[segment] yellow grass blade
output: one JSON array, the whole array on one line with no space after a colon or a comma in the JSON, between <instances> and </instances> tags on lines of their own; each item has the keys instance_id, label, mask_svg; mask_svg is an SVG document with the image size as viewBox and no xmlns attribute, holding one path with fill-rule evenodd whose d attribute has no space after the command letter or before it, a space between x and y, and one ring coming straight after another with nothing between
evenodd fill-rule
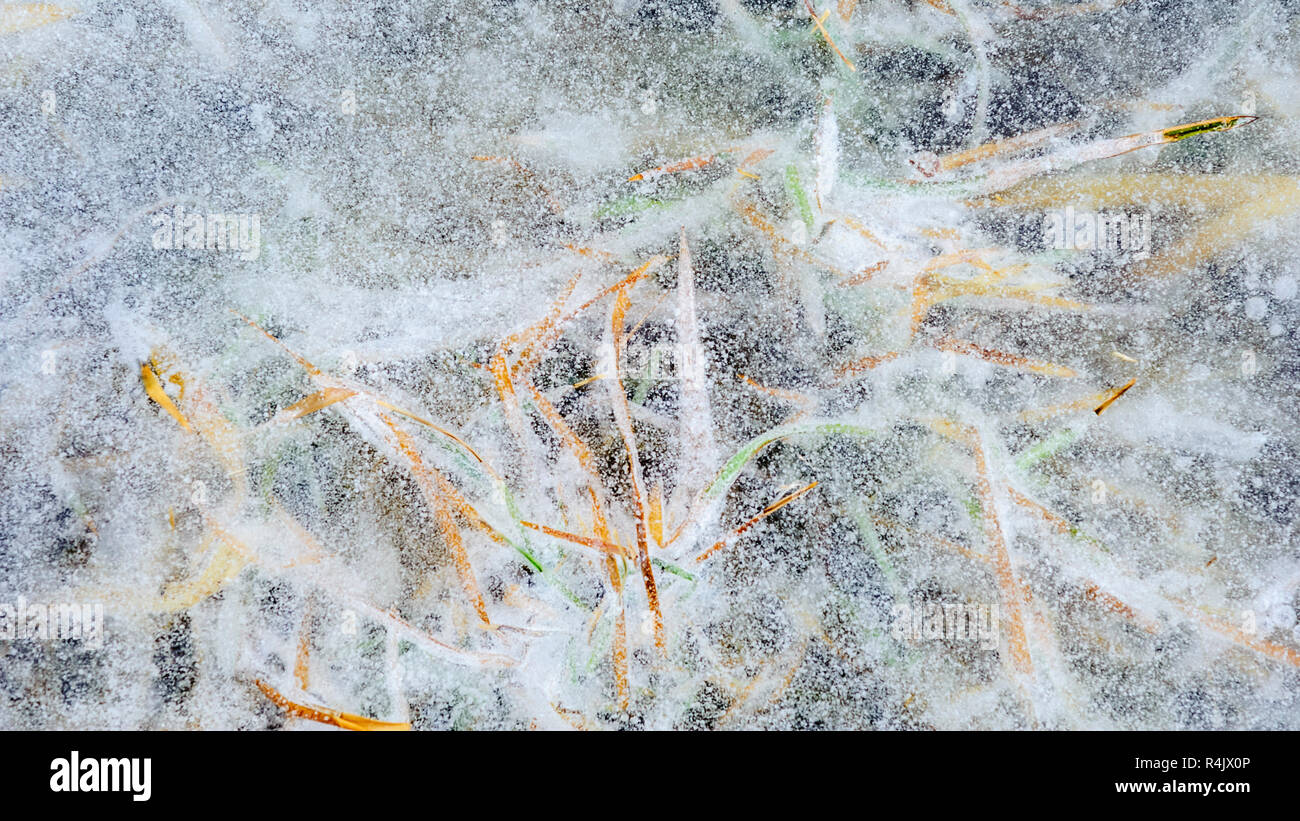
<instances>
[{"instance_id":1,"label":"yellow grass blade","mask_svg":"<svg viewBox=\"0 0 1300 821\"><path fill-rule=\"evenodd\" d=\"M1144 207L1187 207L1220 210L1265 197L1274 192L1295 189L1300 182L1296 177L1279 175L1236 175L1148 172L1144 173L1112 173L1043 177L1026 180L1005 191L993 195L980 202L1027 210L1039 210L1059 207L1062 202L1074 203L1080 209L1110 209L1123 210Z\"/></svg>"},{"instance_id":2,"label":"yellow grass blade","mask_svg":"<svg viewBox=\"0 0 1300 821\"><path fill-rule=\"evenodd\" d=\"M251 561L251 557L237 541L210 523L212 533L203 539L204 550L213 541L220 541L207 565L198 577L169 585L151 607L155 612L172 613L188 609L216 594L229 582L239 575Z\"/></svg>"},{"instance_id":3,"label":"yellow grass blade","mask_svg":"<svg viewBox=\"0 0 1300 821\"><path fill-rule=\"evenodd\" d=\"M656 546L662 548L664 541L663 500L663 488L661 482L657 482L649 500L649 506L648 522L650 534Z\"/></svg>"},{"instance_id":4,"label":"yellow grass blade","mask_svg":"<svg viewBox=\"0 0 1300 821\"><path fill-rule=\"evenodd\" d=\"M1194 233L1138 264L1133 270L1133 276L1159 278L1195 271L1205 262L1232 248L1260 226L1267 224L1278 217L1300 211L1300 180L1292 179L1277 185L1257 198L1243 200L1222 214L1201 224Z\"/></svg>"},{"instance_id":5,"label":"yellow grass blade","mask_svg":"<svg viewBox=\"0 0 1300 821\"><path fill-rule=\"evenodd\" d=\"M356 391L339 387L328 387L285 408L278 413L276 418L282 420L293 420L316 412L336 403L356 395Z\"/></svg>"},{"instance_id":6,"label":"yellow grass blade","mask_svg":"<svg viewBox=\"0 0 1300 821\"><path fill-rule=\"evenodd\" d=\"M141 363L141 376L144 388L148 396L174 418L181 427L188 432L193 430L189 422L165 392L157 375L148 363Z\"/></svg>"}]
</instances>

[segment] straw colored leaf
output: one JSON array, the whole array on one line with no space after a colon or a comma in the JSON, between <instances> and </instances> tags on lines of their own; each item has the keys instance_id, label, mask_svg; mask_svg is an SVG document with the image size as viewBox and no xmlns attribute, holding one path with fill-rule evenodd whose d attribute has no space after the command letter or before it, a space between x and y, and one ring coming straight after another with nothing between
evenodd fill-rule
<instances>
[{"instance_id":1,"label":"straw colored leaf","mask_svg":"<svg viewBox=\"0 0 1300 821\"><path fill-rule=\"evenodd\" d=\"M69 18L78 12L45 3L29 3L27 4L12 4L0 5L0 35L14 33L55 23Z\"/></svg>"},{"instance_id":2,"label":"straw colored leaf","mask_svg":"<svg viewBox=\"0 0 1300 821\"><path fill-rule=\"evenodd\" d=\"M216 547L204 569L197 577L170 585L164 591L151 608L156 612L171 613L186 610L214 595L243 571L253 559L240 543L218 528L212 528L213 532L203 540L205 547L215 542Z\"/></svg>"}]
</instances>

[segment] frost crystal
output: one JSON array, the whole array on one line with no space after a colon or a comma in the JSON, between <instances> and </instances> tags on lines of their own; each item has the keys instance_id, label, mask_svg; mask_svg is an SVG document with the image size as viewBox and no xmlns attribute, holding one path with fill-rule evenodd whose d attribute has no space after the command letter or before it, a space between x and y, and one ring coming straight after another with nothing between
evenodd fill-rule
<instances>
[{"instance_id":1,"label":"frost crystal","mask_svg":"<svg viewBox=\"0 0 1300 821\"><path fill-rule=\"evenodd\" d=\"M0 728L1297 728L1300 586L1297 295L1297 13L1292 3L1021 0L480 2L89 2L0 5L0 324Z\"/></svg>"}]
</instances>

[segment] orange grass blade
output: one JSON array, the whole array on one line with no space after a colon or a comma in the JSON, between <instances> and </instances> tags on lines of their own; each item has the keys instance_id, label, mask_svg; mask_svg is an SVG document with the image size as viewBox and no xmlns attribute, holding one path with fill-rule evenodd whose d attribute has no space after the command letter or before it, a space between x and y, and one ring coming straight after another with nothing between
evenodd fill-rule
<instances>
[{"instance_id":1,"label":"orange grass blade","mask_svg":"<svg viewBox=\"0 0 1300 821\"><path fill-rule=\"evenodd\" d=\"M756 149L749 154L738 164L737 171L742 174L758 179L758 175L747 172L746 169L753 167L774 153L772 149Z\"/></svg>"},{"instance_id":2,"label":"orange grass blade","mask_svg":"<svg viewBox=\"0 0 1300 821\"><path fill-rule=\"evenodd\" d=\"M548 188L539 181L534 173L523 164L511 157L477 155L472 157L474 161L504 165L516 171L527 183L535 188L543 197L552 211L556 214L562 214L564 210L563 206L554 196Z\"/></svg>"},{"instance_id":3,"label":"orange grass blade","mask_svg":"<svg viewBox=\"0 0 1300 821\"><path fill-rule=\"evenodd\" d=\"M603 538L589 537L563 531L544 525L524 520L519 520L522 526L541 532L552 537L594 549L610 555L632 558L629 551L622 546L614 543Z\"/></svg>"},{"instance_id":4,"label":"orange grass blade","mask_svg":"<svg viewBox=\"0 0 1300 821\"><path fill-rule=\"evenodd\" d=\"M1089 410L1095 410L1099 403L1105 401L1109 394L1105 393L1099 393L1065 403L1039 408L1035 408L1024 411L1019 414L1020 420L1028 422L1038 422L1053 418L1061 415Z\"/></svg>"},{"instance_id":5,"label":"orange grass blade","mask_svg":"<svg viewBox=\"0 0 1300 821\"><path fill-rule=\"evenodd\" d=\"M618 292L633 285L659 267L667 258L661 255L656 255L626 276L598 293L568 313L560 317L548 326L551 334L548 338L547 345L551 344L561 331L562 327L584 312L593 305L605 297ZM513 371L517 370L521 376L531 367L538 355L536 346L532 346L522 354Z\"/></svg>"},{"instance_id":6,"label":"orange grass blade","mask_svg":"<svg viewBox=\"0 0 1300 821\"><path fill-rule=\"evenodd\" d=\"M648 528L642 474L622 378L620 361L622 353L624 323L629 301L626 289L619 289L612 311L610 328L614 357L615 378L608 382L614 416L625 446L628 458L634 510L638 554L648 602L654 621L655 644L662 656L667 657L665 628L648 547Z\"/></svg>"},{"instance_id":7,"label":"orange grass blade","mask_svg":"<svg viewBox=\"0 0 1300 821\"><path fill-rule=\"evenodd\" d=\"M600 478L593 455L590 449L572 429L553 405L531 382L525 382L524 386L528 391L533 402L540 414L560 439L563 445L573 453L580 465L587 474L593 488L600 486Z\"/></svg>"},{"instance_id":8,"label":"orange grass blade","mask_svg":"<svg viewBox=\"0 0 1300 821\"><path fill-rule=\"evenodd\" d=\"M576 434L554 407L532 383L525 380L524 385L529 391L535 406L563 443L575 456L589 477L588 490L591 502L593 528L596 539L601 544L595 548L605 552L605 565L607 574L618 601L613 644L611 648L611 658L621 710L629 707L630 691L628 676L626 625L622 580L615 557L616 553L606 549L605 545L616 548L618 556L628 554L612 542L596 489L602 486L591 450ZM556 537L571 541L584 538L523 521L524 525Z\"/></svg>"},{"instance_id":9,"label":"orange grass blade","mask_svg":"<svg viewBox=\"0 0 1300 821\"><path fill-rule=\"evenodd\" d=\"M746 384L767 395L802 406L811 406L817 401L808 395L788 390L766 386L759 383L744 374L738 374L738 378Z\"/></svg>"},{"instance_id":10,"label":"orange grass blade","mask_svg":"<svg viewBox=\"0 0 1300 821\"><path fill-rule=\"evenodd\" d=\"M298 646L294 669L294 676L301 690L305 691L309 689L309 674L312 616L311 599L308 598L300 629Z\"/></svg>"},{"instance_id":11,"label":"orange grass blade","mask_svg":"<svg viewBox=\"0 0 1300 821\"><path fill-rule=\"evenodd\" d=\"M843 53L835 43L830 34L823 25L823 18L819 18L811 3L805 0L805 5L812 19L815 26L820 32L829 46L851 71L856 72L856 67L850 59L846 56Z\"/></svg>"},{"instance_id":12,"label":"orange grass blade","mask_svg":"<svg viewBox=\"0 0 1300 821\"><path fill-rule=\"evenodd\" d=\"M614 670L617 690L621 709L626 711L630 703L630 688L628 670L627 647L626 615L622 603L622 595L621 591L617 594L620 600L619 609L616 615L614 636L611 652L611 658ZM617 565L610 556L607 560L607 567L615 576L618 572Z\"/></svg>"},{"instance_id":13,"label":"orange grass blade","mask_svg":"<svg viewBox=\"0 0 1300 821\"><path fill-rule=\"evenodd\" d=\"M901 352L891 352L881 355L867 356L841 366L835 370L835 376L837 380L872 369L895 359L899 356Z\"/></svg>"},{"instance_id":14,"label":"orange grass blade","mask_svg":"<svg viewBox=\"0 0 1300 821\"><path fill-rule=\"evenodd\" d=\"M286 345L276 337L249 318L232 309L232 313L250 326L263 334L270 340L287 353L302 367L311 375L317 377L325 375L317 367Z\"/></svg>"},{"instance_id":15,"label":"orange grass blade","mask_svg":"<svg viewBox=\"0 0 1300 821\"><path fill-rule=\"evenodd\" d=\"M327 724L345 729L357 731L410 731L412 726L408 723L384 722L323 707L301 704L290 700L259 679L254 682L266 697L291 716Z\"/></svg>"},{"instance_id":16,"label":"orange grass blade","mask_svg":"<svg viewBox=\"0 0 1300 821\"><path fill-rule=\"evenodd\" d=\"M630 694L628 671L626 625L623 585L617 562L612 554L607 554L605 558L606 570L617 600L618 611L616 615L614 639L611 649L611 661L615 676L616 686L621 708L626 711L629 705ZM588 487L592 507L593 527L596 537L604 541L610 541L610 534L594 487Z\"/></svg>"},{"instance_id":17,"label":"orange grass blade","mask_svg":"<svg viewBox=\"0 0 1300 821\"><path fill-rule=\"evenodd\" d=\"M883 249L886 247L884 243L856 219L847 215L841 215L839 218L845 225L878 246Z\"/></svg>"},{"instance_id":18,"label":"orange grass blade","mask_svg":"<svg viewBox=\"0 0 1300 821\"><path fill-rule=\"evenodd\" d=\"M550 705L556 714L567 724L576 730L585 732L593 729L590 723L580 711L573 709L563 707L553 702Z\"/></svg>"},{"instance_id":19,"label":"orange grass blade","mask_svg":"<svg viewBox=\"0 0 1300 821\"><path fill-rule=\"evenodd\" d=\"M1088 585L1084 591L1084 598L1089 601L1112 613L1123 616L1140 627L1147 632L1153 635L1159 633L1159 626L1150 620L1139 616L1132 608L1116 597L1100 588L1096 583Z\"/></svg>"},{"instance_id":20,"label":"orange grass blade","mask_svg":"<svg viewBox=\"0 0 1300 821\"><path fill-rule=\"evenodd\" d=\"M1300 652L1292 648L1249 634L1237 626L1220 621L1180 601L1174 600L1181 610L1195 618L1207 627L1241 645L1274 659L1282 661L1296 667L1300 667Z\"/></svg>"},{"instance_id":21,"label":"orange grass blade","mask_svg":"<svg viewBox=\"0 0 1300 821\"><path fill-rule=\"evenodd\" d=\"M500 399L502 403L508 426L517 443L522 447L528 442L527 433L520 405L514 389L503 345L490 361L489 366Z\"/></svg>"},{"instance_id":22,"label":"orange grass blade","mask_svg":"<svg viewBox=\"0 0 1300 821\"><path fill-rule=\"evenodd\" d=\"M1095 408L1095 414L1100 415L1112 404L1126 392L1136 384L1136 377L1129 380L1126 384L1110 394L1108 398Z\"/></svg>"},{"instance_id":23,"label":"orange grass blade","mask_svg":"<svg viewBox=\"0 0 1300 821\"><path fill-rule=\"evenodd\" d=\"M622 279L601 291L565 316L559 321L562 325L579 315L592 305L605 297L622 291L635 284L666 261L668 259L661 255L656 255Z\"/></svg>"},{"instance_id":24,"label":"orange grass blade","mask_svg":"<svg viewBox=\"0 0 1300 821\"><path fill-rule=\"evenodd\" d=\"M597 259L611 263L617 263L618 259L616 255L604 250L570 244L566 244L565 248L581 256L592 259Z\"/></svg>"},{"instance_id":25,"label":"orange grass blade","mask_svg":"<svg viewBox=\"0 0 1300 821\"><path fill-rule=\"evenodd\" d=\"M457 513L472 527L479 530L487 535L499 544L510 546L509 540L481 516L476 509L444 476L439 473L435 477L438 481L440 491L450 500Z\"/></svg>"},{"instance_id":26,"label":"orange grass blade","mask_svg":"<svg viewBox=\"0 0 1300 821\"><path fill-rule=\"evenodd\" d=\"M379 417L393 433L393 445L405 457L418 484L433 510L436 522L452 555L463 588L476 613L484 624L490 626L491 622L459 529L454 522L446 496L434 486L437 479L442 477L437 471L425 465L412 438L386 414L380 413Z\"/></svg>"},{"instance_id":27,"label":"orange grass blade","mask_svg":"<svg viewBox=\"0 0 1300 821\"><path fill-rule=\"evenodd\" d=\"M725 545L727 541L741 535L760 521L786 505L809 492L819 484L816 480L806 486L790 493L765 507L761 512L744 523L730 534L696 557L695 562L702 562Z\"/></svg>"},{"instance_id":28,"label":"orange grass blade","mask_svg":"<svg viewBox=\"0 0 1300 821\"><path fill-rule=\"evenodd\" d=\"M378 405L431 429L455 442L466 451L495 478L500 478L491 467L465 440L446 429L409 411L396 406L377 396L367 392L363 394ZM280 347L294 359L311 375L316 378L317 384L324 384L330 379L310 362L285 345L276 337L260 327L257 323L237 312L231 311L250 326L264 334L267 338Z\"/></svg>"},{"instance_id":29,"label":"orange grass blade","mask_svg":"<svg viewBox=\"0 0 1300 821\"><path fill-rule=\"evenodd\" d=\"M708 155L685 159L639 173L628 178L628 182L639 181L673 173L692 170L703 167L712 163L719 155Z\"/></svg>"},{"instance_id":30,"label":"orange grass blade","mask_svg":"<svg viewBox=\"0 0 1300 821\"><path fill-rule=\"evenodd\" d=\"M848 279L836 283L837 287L849 287L870 281L875 275L887 267L888 260L882 260L866 268L860 273Z\"/></svg>"},{"instance_id":31,"label":"orange grass blade","mask_svg":"<svg viewBox=\"0 0 1300 821\"><path fill-rule=\"evenodd\" d=\"M515 364L510 371L510 375L518 379L528 372L560 335L562 331L560 325L564 307L583 275L580 269L568 281L558 297L554 301L551 308L543 319L521 332L511 335L498 350L503 356L508 349L522 344Z\"/></svg>"},{"instance_id":32,"label":"orange grass blade","mask_svg":"<svg viewBox=\"0 0 1300 821\"><path fill-rule=\"evenodd\" d=\"M495 477L495 473L481 456L465 440L448 430L430 421L376 397L372 397L376 404L435 431L458 444Z\"/></svg>"},{"instance_id":33,"label":"orange grass blade","mask_svg":"<svg viewBox=\"0 0 1300 821\"><path fill-rule=\"evenodd\" d=\"M1102 589L1095 583L1090 583L1084 592L1085 599L1095 603L1112 612L1124 616L1147 632L1153 634L1159 632L1159 625L1151 619L1140 615L1120 599ZM1075 527L1067 520L1020 493L1009 484L1004 484L1003 488L1013 502L1033 512L1062 535L1071 535L1075 533Z\"/></svg>"},{"instance_id":34,"label":"orange grass blade","mask_svg":"<svg viewBox=\"0 0 1300 821\"><path fill-rule=\"evenodd\" d=\"M778 231L767 218L763 216L753 204L744 200L733 202L733 207L749 224L769 238L774 254L781 254L798 259L808 264L831 272L841 279L847 278L847 274L830 264L822 261L808 252L791 242Z\"/></svg>"},{"instance_id":35,"label":"orange grass blade","mask_svg":"<svg viewBox=\"0 0 1300 821\"><path fill-rule=\"evenodd\" d=\"M984 348L967 341L948 338L940 341L936 345L939 349L963 355L972 356L997 364L1051 376L1066 378L1074 378L1077 374L1069 368L1045 361L1035 360L1014 354Z\"/></svg>"}]
</instances>

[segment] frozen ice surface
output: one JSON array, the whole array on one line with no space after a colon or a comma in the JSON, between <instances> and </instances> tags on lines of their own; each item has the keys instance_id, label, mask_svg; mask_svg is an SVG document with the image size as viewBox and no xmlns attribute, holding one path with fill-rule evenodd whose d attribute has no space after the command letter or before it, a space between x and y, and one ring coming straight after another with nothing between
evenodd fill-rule
<instances>
[{"instance_id":1,"label":"frozen ice surface","mask_svg":"<svg viewBox=\"0 0 1300 821\"><path fill-rule=\"evenodd\" d=\"M993 0L784 0L387 3L382 2L81 2L0 7L0 728L870 728L1298 728L1300 591L1297 272L1300 13L1292 2Z\"/></svg>"}]
</instances>

